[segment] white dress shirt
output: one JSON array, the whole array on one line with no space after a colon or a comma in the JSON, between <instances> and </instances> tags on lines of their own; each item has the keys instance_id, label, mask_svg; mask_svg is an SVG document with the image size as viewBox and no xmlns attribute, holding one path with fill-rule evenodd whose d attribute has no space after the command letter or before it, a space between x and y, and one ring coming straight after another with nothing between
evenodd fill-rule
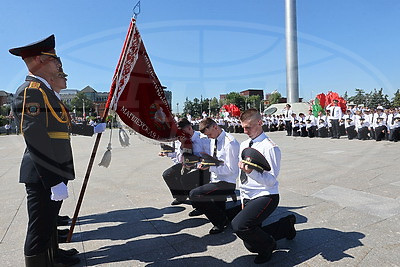
<instances>
[{"instance_id":1,"label":"white dress shirt","mask_svg":"<svg viewBox=\"0 0 400 267\"><path fill-rule=\"evenodd\" d=\"M281 152L279 148L265 133L261 133L260 135L253 140L253 144L251 147L259 151L266 159L271 167L271 171L265 171L261 173L254 170L249 174L246 174L248 179L246 183L242 184L239 179L240 190L242 201L244 198L249 199L253 199L262 196L270 195L275 194L279 194L278 185L280 184L277 180L280 170ZM249 147L250 139L249 139L241 143L240 148L240 155L245 148Z\"/></svg>"},{"instance_id":2,"label":"white dress shirt","mask_svg":"<svg viewBox=\"0 0 400 267\"><path fill-rule=\"evenodd\" d=\"M230 134L223 130L217 138L217 155L216 155L218 159L224 161L224 164L219 166L212 166L208 169L211 172L210 179L211 182L215 182L223 181L231 183L236 184L236 180L239 174L239 169L238 165L239 159L239 152L240 146L237 140ZM208 154L213 155L215 139L211 139L210 150Z\"/></svg>"},{"instance_id":3,"label":"white dress shirt","mask_svg":"<svg viewBox=\"0 0 400 267\"><path fill-rule=\"evenodd\" d=\"M207 138L200 135L200 132L196 131L194 131L194 133L192 137L191 138L193 145L193 154L197 156L201 156L201 153L209 153L210 149L210 139ZM168 153L168 157L171 157L175 164L180 163L182 163L183 158L183 152L181 148L181 142L179 141L175 141L176 153Z\"/></svg>"}]
</instances>

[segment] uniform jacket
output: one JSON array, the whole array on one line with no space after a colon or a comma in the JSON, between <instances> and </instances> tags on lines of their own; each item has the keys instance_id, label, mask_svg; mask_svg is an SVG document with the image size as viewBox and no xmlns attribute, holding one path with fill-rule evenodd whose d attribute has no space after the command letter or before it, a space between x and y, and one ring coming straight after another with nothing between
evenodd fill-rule
<instances>
[{"instance_id":1,"label":"uniform jacket","mask_svg":"<svg viewBox=\"0 0 400 267\"><path fill-rule=\"evenodd\" d=\"M75 177L72 152L70 141L70 133L91 136L94 132L93 127L86 125L76 125L71 123L68 111L57 97L54 92L38 79L31 76L27 76L26 81L18 88L14 97L12 107L14 115L24 137L26 146L20 169L20 176L19 181L22 183L43 183L45 188L49 188L60 183L69 180L73 180Z\"/></svg>"}]
</instances>

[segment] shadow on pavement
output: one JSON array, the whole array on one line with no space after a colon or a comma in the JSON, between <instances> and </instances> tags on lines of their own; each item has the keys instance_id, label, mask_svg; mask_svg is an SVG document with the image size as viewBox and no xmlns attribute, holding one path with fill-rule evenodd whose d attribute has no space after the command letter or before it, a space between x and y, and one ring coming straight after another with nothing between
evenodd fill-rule
<instances>
[{"instance_id":1,"label":"shadow on pavement","mask_svg":"<svg viewBox=\"0 0 400 267\"><path fill-rule=\"evenodd\" d=\"M169 207L160 209L150 207L113 211L105 213L81 217L80 224L91 224L107 223L108 226L100 227L95 230L88 231L75 235L75 241L104 240L123 241L122 243L105 246L93 251L89 251L84 254L87 266L136 260L154 266L208 266L212 265L221 266L243 266L252 265L255 254L249 253L238 257L232 262L226 262L213 256L213 252L206 256L197 256L190 257L191 254L203 253L208 250L212 251L212 247L224 245L235 241L237 238L230 227L224 233L217 235L205 235L201 237L182 232L182 230L197 227L209 223L204 217L188 218L176 223L164 220L160 218L167 214L173 214L183 211L185 207ZM277 248L269 264L283 266L292 266L300 264L319 255L329 262L335 262L347 257L353 256L346 254L346 250L362 246L360 239L365 238L364 234L357 232L346 232L325 228L314 228L297 231L296 239L290 241L285 239L277 241ZM292 211L303 207L278 207L271 217L266 220L265 225L289 214L294 214L297 220L296 224L306 223L308 218ZM240 203L228 203L228 208L233 208Z\"/></svg>"}]
</instances>

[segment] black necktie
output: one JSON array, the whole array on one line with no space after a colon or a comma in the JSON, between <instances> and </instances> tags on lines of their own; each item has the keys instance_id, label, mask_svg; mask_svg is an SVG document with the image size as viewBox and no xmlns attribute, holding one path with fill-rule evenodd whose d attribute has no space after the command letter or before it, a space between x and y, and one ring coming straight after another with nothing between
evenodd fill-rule
<instances>
[{"instance_id":1,"label":"black necktie","mask_svg":"<svg viewBox=\"0 0 400 267\"><path fill-rule=\"evenodd\" d=\"M241 183L244 184L246 183L248 179L247 180L247 176L246 173L242 170L241 169L240 177ZM253 145L253 141L252 139L249 143L249 147L251 147Z\"/></svg>"},{"instance_id":2,"label":"black necktie","mask_svg":"<svg viewBox=\"0 0 400 267\"><path fill-rule=\"evenodd\" d=\"M215 139L215 141L213 155L214 158L217 158L217 139Z\"/></svg>"}]
</instances>

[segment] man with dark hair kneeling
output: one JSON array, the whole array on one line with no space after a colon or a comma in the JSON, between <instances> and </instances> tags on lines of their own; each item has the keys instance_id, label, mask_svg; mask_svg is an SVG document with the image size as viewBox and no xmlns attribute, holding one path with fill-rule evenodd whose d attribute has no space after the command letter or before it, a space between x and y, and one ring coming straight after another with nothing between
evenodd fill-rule
<instances>
[{"instance_id":1,"label":"man with dark hair kneeling","mask_svg":"<svg viewBox=\"0 0 400 267\"><path fill-rule=\"evenodd\" d=\"M226 196L232 195L236 186L236 179L239 173L238 162L239 148L240 146L237 140L231 135L227 133L210 118L206 118L200 122L199 128L201 132L211 139L210 150L209 152L215 160L207 160L209 155L203 155L205 159L198 168L210 171L210 183L203 185L192 190L189 195L191 201L194 208L204 213L214 226L209 232L211 234L216 234L220 233L228 226L229 222L228 218L225 212L225 208Z\"/></svg>"}]
</instances>

